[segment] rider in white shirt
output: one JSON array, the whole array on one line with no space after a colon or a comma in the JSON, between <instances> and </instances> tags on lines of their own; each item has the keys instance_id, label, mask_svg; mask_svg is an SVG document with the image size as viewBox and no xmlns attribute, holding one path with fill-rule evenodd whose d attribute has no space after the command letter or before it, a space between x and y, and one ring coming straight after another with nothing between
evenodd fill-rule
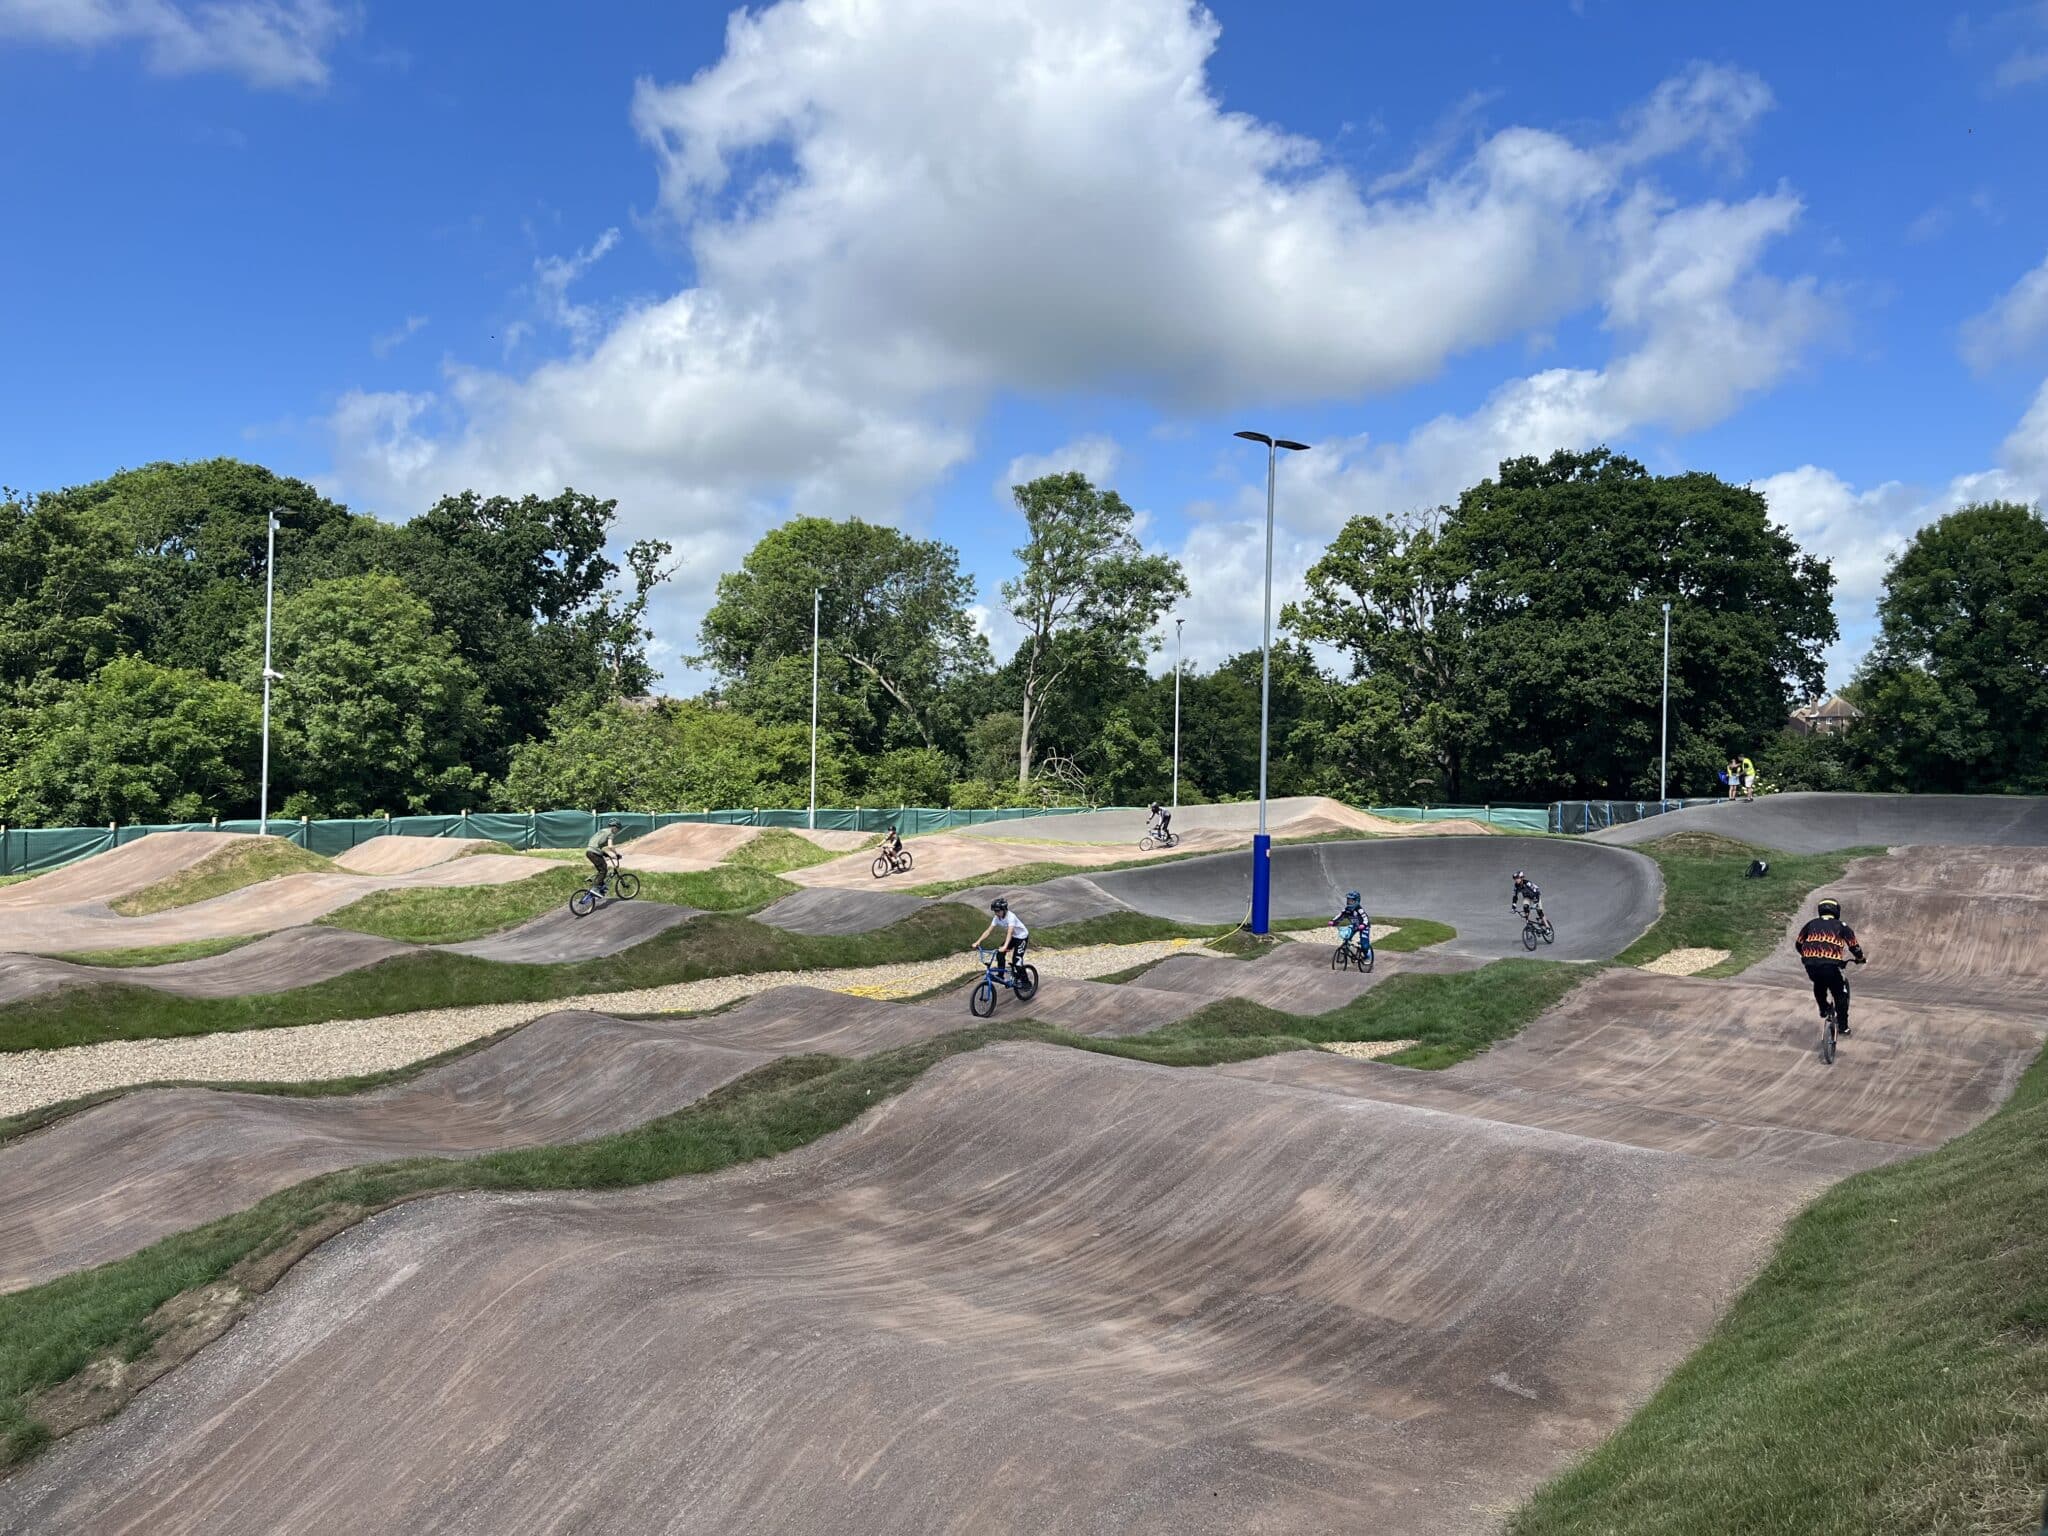
<instances>
[{"instance_id":1,"label":"rider in white shirt","mask_svg":"<svg viewBox=\"0 0 2048 1536\"><path fill-rule=\"evenodd\" d=\"M978 951L997 930L1003 930L1004 937L998 952L998 970L1020 961L1029 940L1029 930L1019 917L1011 912L1006 897L996 897L991 904L992 919L972 947Z\"/></svg>"}]
</instances>

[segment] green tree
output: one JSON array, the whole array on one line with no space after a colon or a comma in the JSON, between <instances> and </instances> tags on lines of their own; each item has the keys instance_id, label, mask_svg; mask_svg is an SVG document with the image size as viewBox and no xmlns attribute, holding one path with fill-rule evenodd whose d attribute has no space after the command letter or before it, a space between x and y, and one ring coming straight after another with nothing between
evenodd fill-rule
<instances>
[{"instance_id":1,"label":"green tree","mask_svg":"<svg viewBox=\"0 0 2048 1536\"><path fill-rule=\"evenodd\" d=\"M1131 531L1134 513L1114 490L1099 490L1080 472L1067 471L1012 487L1012 496L1030 531L1027 544L1015 552L1022 568L1001 590L1005 603L1025 634L1013 666L1021 695L1016 777L1020 785L1030 782L1040 738L1064 692L1088 673L1139 665L1150 648L1148 637L1170 601L1188 591L1181 568L1171 557L1146 554Z\"/></svg>"},{"instance_id":2,"label":"green tree","mask_svg":"<svg viewBox=\"0 0 2048 1536\"><path fill-rule=\"evenodd\" d=\"M1355 519L1311 574L1309 598L1288 615L1297 634L1344 648L1353 662L1354 696L1342 708L1354 761L1386 793L1433 762L1447 797L1499 799L1654 793L1657 785L1663 600L1673 602L1671 695L1673 791L1706 787L1726 755L1776 739L1794 696L1819 687L1822 649L1836 635L1827 562L1801 554L1757 493L1699 473L1656 478L1635 462L1600 450L1504 461L1496 477L1464 492L1437 531L1399 531L1373 518Z\"/></svg>"},{"instance_id":3,"label":"green tree","mask_svg":"<svg viewBox=\"0 0 2048 1536\"><path fill-rule=\"evenodd\" d=\"M112 657L136 647L148 628L136 594L139 572L119 528L58 498L29 496L0 490L0 693L15 692L33 681L83 682Z\"/></svg>"},{"instance_id":4,"label":"green tree","mask_svg":"<svg viewBox=\"0 0 2048 1536\"><path fill-rule=\"evenodd\" d=\"M478 743L487 740L496 724L477 679L427 605L394 576L371 575L318 582L276 604L273 666L282 676L273 691L273 777L292 809L342 816L463 809L482 802L489 782L472 767ZM258 618L238 655L240 670L253 681L260 678L262 634Z\"/></svg>"},{"instance_id":5,"label":"green tree","mask_svg":"<svg viewBox=\"0 0 2048 1536\"><path fill-rule=\"evenodd\" d=\"M809 803L810 738L806 727L764 724L734 709L697 700L664 700L650 709L613 702L559 708L548 735L515 750L502 797L517 807L581 807L659 812L744 807L794 808ZM822 805L848 804L845 769L838 744L829 738L820 741L819 794Z\"/></svg>"},{"instance_id":6,"label":"green tree","mask_svg":"<svg viewBox=\"0 0 2048 1536\"><path fill-rule=\"evenodd\" d=\"M770 531L718 585L718 595L701 626L702 657L723 679L723 695L735 706L768 722L809 722L812 678L812 594L819 591L821 717L863 755L914 746L936 748L957 737L946 703L961 679L984 679L993 667L987 645L969 615L975 583L960 571L956 549L856 519L841 522L805 516Z\"/></svg>"},{"instance_id":7,"label":"green tree","mask_svg":"<svg viewBox=\"0 0 2048 1536\"><path fill-rule=\"evenodd\" d=\"M71 686L21 726L22 751L10 767L11 791L0 797L0 820L35 825L80 825L119 822L187 821L215 815L235 816L254 808L260 709L247 691L189 670L168 669L133 656L112 659L88 682Z\"/></svg>"},{"instance_id":8,"label":"green tree","mask_svg":"<svg viewBox=\"0 0 2048 1536\"><path fill-rule=\"evenodd\" d=\"M2037 509L2006 502L1965 507L1922 529L1889 569L1879 609L1880 637L1860 677L1856 697L1864 713L1850 739L1876 788L1930 791L2036 793L2048 791L2048 541L2048 526Z\"/></svg>"}]
</instances>

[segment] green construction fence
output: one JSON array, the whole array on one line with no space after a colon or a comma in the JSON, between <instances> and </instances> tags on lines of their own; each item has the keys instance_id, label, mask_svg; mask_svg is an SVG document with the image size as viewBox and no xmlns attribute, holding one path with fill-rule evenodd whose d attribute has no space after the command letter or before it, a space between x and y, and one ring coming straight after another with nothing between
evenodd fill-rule
<instances>
[{"instance_id":1,"label":"green construction fence","mask_svg":"<svg viewBox=\"0 0 2048 1536\"><path fill-rule=\"evenodd\" d=\"M807 809L750 808L664 813L561 810L525 813L475 813L343 819L269 819L269 832L323 855L334 856L373 838L388 834L492 840L516 849L580 848L601 824L617 819L628 839L671 824L690 823L803 829L813 824ZM214 830L256 834L263 825L252 820L37 829L0 827L0 876L32 873L54 868L155 833ZM818 809L814 826L820 830L877 832L894 823L906 835L1096 809L1073 806L969 810L923 807Z\"/></svg>"}]
</instances>

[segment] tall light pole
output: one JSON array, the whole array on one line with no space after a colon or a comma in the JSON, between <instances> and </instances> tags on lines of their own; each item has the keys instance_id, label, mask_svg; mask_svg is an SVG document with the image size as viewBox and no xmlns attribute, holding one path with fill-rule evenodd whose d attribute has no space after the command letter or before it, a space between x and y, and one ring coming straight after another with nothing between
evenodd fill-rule
<instances>
[{"instance_id":1,"label":"tall light pole","mask_svg":"<svg viewBox=\"0 0 2048 1536\"><path fill-rule=\"evenodd\" d=\"M1268 446L1268 503L1266 524L1263 617L1258 831L1255 836L1250 931L1261 936L1269 931L1271 870L1270 865L1271 841L1267 831L1268 749L1270 706L1270 643L1277 450L1306 451L1309 445L1250 431L1240 431L1233 435Z\"/></svg>"},{"instance_id":2,"label":"tall light pole","mask_svg":"<svg viewBox=\"0 0 2048 1536\"><path fill-rule=\"evenodd\" d=\"M1664 633L1663 642L1663 668L1662 701L1660 717L1660 811L1668 798L1668 721L1671 602L1665 601L1662 605Z\"/></svg>"},{"instance_id":3,"label":"tall light pole","mask_svg":"<svg viewBox=\"0 0 2048 1536\"><path fill-rule=\"evenodd\" d=\"M279 526L274 509L267 517L265 630L262 675L263 694L262 703L261 754L259 813L261 835L268 836L269 754L272 681L281 675L272 670L272 625L274 602L275 536Z\"/></svg>"},{"instance_id":4,"label":"tall light pole","mask_svg":"<svg viewBox=\"0 0 2048 1536\"><path fill-rule=\"evenodd\" d=\"M1177 616L1175 620L1176 628L1176 659L1174 705L1172 809L1177 814L1178 806L1178 784L1180 741L1182 648L1182 630L1185 618Z\"/></svg>"},{"instance_id":5,"label":"tall light pole","mask_svg":"<svg viewBox=\"0 0 2048 1536\"><path fill-rule=\"evenodd\" d=\"M817 805L817 757L818 725L820 609L821 589L814 587L813 640L813 685L811 707L811 764L808 826L814 831Z\"/></svg>"}]
</instances>

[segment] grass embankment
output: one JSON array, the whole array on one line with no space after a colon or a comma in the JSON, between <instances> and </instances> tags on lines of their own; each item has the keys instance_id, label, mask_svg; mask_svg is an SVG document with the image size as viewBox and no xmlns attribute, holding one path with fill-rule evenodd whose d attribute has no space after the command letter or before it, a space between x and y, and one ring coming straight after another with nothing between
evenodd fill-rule
<instances>
[{"instance_id":1,"label":"grass embankment","mask_svg":"<svg viewBox=\"0 0 2048 1536\"><path fill-rule=\"evenodd\" d=\"M733 850L722 862L729 866L753 869L773 876L831 861L843 855L823 848L793 831L782 828L767 828Z\"/></svg>"},{"instance_id":2,"label":"grass embankment","mask_svg":"<svg viewBox=\"0 0 2048 1536\"><path fill-rule=\"evenodd\" d=\"M1958 1536L2034 1530L2048 1482L2048 1055L2035 1061L2011 1101L1978 1128L1926 1155L1854 1177L1830 1190L1789 1226L1770 1262L1707 1340L1624 1429L1579 1465L1544 1487L1510 1524L1514 1536L1603 1536L1607 1533L1708 1536L1740 1531L1826 1536Z\"/></svg>"},{"instance_id":3,"label":"grass embankment","mask_svg":"<svg viewBox=\"0 0 2048 1536\"><path fill-rule=\"evenodd\" d=\"M1700 973L1707 976L1732 976L1763 958L1781 943L1787 923L1817 889L1839 879L1851 860L1884 850L1870 848L1809 855L1786 854L1708 833L1686 832L1660 839L1639 848L1659 865L1664 881L1664 910L1655 925L1617 957L1620 963L1636 966L1676 949L1701 948L1728 951L1728 959ZM1754 881L1745 876L1749 863L1758 856L1768 861L1770 874Z\"/></svg>"},{"instance_id":4,"label":"grass embankment","mask_svg":"<svg viewBox=\"0 0 2048 1536\"><path fill-rule=\"evenodd\" d=\"M256 934L195 940L165 945L66 953L52 957L76 964L106 968L145 968L206 958L233 950L255 941Z\"/></svg>"},{"instance_id":5,"label":"grass embankment","mask_svg":"<svg viewBox=\"0 0 2048 1536\"><path fill-rule=\"evenodd\" d=\"M19 883L34 878L37 872L25 872L21 873L0 875L0 887Z\"/></svg>"},{"instance_id":6,"label":"grass embankment","mask_svg":"<svg viewBox=\"0 0 2048 1536\"><path fill-rule=\"evenodd\" d=\"M886 928L865 935L825 936L790 933L729 914L702 915L613 956L568 964L526 965L442 952L405 955L310 986L262 996L187 999L131 983L70 987L0 1007L0 1052L55 1048L122 1039L165 1038L267 1028L478 1004L549 1001L740 974L774 971L806 971L935 959L963 952L984 926L985 916L952 904L936 904ZM1181 935L1187 930L1159 919L1114 913L1106 917L1040 931L1041 946L1128 942Z\"/></svg>"},{"instance_id":7,"label":"grass embankment","mask_svg":"<svg viewBox=\"0 0 2048 1536\"><path fill-rule=\"evenodd\" d=\"M424 1158L350 1170L309 1180L236 1214L93 1270L0 1298L0 1466L32 1454L50 1435L105 1414L215 1334L181 1327L200 1288L227 1286L211 1313L222 1328L306 1248L379 1208L424 1195L462 1190L523 1191L623 1188L781 1154L838 1129L950 1056L1005 1039L1033 1039L1171 1065L1204 1065L1295 1048L1324 1039L1422 1039L1448 1062L1531 1020L1583 973L1571 966L1508 960L1479 973L1393 978L1343 1010L1314 1019L1295 1019L1251 1004L1217 1003L1157 1036L1113 1042L1079 1037L1026 1021L985 1025L859 1060L800 1055L769 1064L682 1111L612 1136L565 1146L510 1150L464 1161ZM100 1391L55 1391L97 1360Z\"/></svg>"},{"instance_id":8,"label":"grass embankment","mask_svg":"<svg viewBox=\"0 0 2048 1536\"><path fill-rule=\"evenodd\" d=\"M322 924L407 942L429 944L462 942L495 933L565 906L571 896L589 882L588 865L580 869L552 869L519 881L495 885L397 888L374 892L319 920ZM641 873L640 898L719 912L755 911L797 888L761 870L725 866L695 873Z\"/></svg>"},{"instance_id":9,"label":"grass embankment","mask_svg":"<svg viewBox=\"0 0 2048 1536\"><path fill-rule=\"evenodd\" d=\"M336 872L332 861L279 837L254 839L225 846L161 881L114 899L109 905L116 914L126 917L144 916L214 898L261 882L296 873Z\"/></svg>"}]
</instances>

